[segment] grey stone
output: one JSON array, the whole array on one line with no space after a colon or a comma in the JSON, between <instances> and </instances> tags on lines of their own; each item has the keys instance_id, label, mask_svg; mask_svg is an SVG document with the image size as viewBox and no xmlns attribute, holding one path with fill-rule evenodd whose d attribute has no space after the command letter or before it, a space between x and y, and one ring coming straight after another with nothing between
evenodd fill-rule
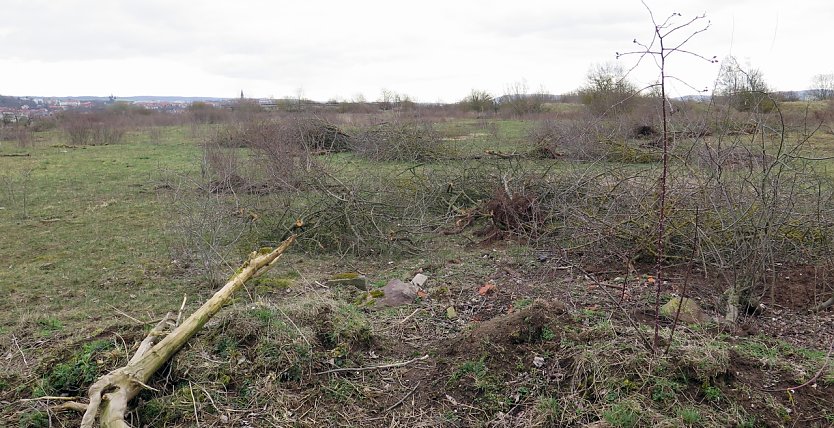
<instances>
[{"instance_id":1,"label":"grey stone","mask_svg":"<svg viewBox=\"0 0 834 428\"><path fill-rule=\"evenodd\" d=\"M376 300L374 305L391 307L413 303L417 297L417 293L419 289L415 284L405 282L395 279L388 282L381 290L384 294Z\"/></svg>"},{"instance_id":2,"label":"grey stone","mask_svg":"<svg viewBox=\"0 0 834 428\"><path fill-rule=\"evenodd\" d=\"M411 283L415 285L420 288L422 288L428 279L428 277L421 273L417 273L411 281Z\"/></svg>"}]
</instances>

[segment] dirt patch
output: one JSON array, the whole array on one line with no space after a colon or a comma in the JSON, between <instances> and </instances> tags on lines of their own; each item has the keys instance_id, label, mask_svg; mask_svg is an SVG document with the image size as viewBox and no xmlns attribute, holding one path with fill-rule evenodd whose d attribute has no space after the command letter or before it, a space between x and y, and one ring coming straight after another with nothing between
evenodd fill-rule
<instances>
[{"instance_id":1,"label":"dirt patch","mask_svg":"<svg viewBox=\"0 0 834 428\"><path fill-rule=\"evenodd\" d=\"M779 270L775 276L776 282L774 289L774 301L770 301L769 295L765 295L765 301L785 308L797 310L807 310L827 300L834 291L831 286L832 275L826 267L807 265L802 265Z\"/></svg>"},{"instance_id":2,"label":"dirt patch","mask_svg":"<svg viewBox=\"0 0 834 428\"><path fill-rule=\"evenodd\" d=\"M730 355L730 366L725 387L721 389L728 399L737 403L748 412L755 415L761 424L769 427L792 426L830 426L830 420L825 419L834 403L834 385L821 382L800 389L790 390L803 383L796 379L797 373L782 367L769 367L767 361L732 351Z\"/></svg>"}]
</instances>

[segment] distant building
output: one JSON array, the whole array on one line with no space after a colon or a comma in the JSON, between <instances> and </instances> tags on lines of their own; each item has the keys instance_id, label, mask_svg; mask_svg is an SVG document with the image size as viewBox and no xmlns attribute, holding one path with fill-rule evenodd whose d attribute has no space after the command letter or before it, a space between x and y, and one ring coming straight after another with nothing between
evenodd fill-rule
<instances>
[{"instance_id":1,"label":"distant building","mask_svg":"<svg viewBox=\"0 0 834 428\"><path fill-rule=\"evenodd\" d=\"M268 109L273 108L277 108L278 104L277 100L273 99L266 98L262 99L258 99L258 104L262 107Z\"/></svg>"}]
</instances>

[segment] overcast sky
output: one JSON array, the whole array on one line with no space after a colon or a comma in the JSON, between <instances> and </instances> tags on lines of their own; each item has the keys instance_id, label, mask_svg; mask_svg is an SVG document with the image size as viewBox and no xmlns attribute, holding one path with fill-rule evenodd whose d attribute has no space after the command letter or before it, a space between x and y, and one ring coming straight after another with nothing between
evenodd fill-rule
<instances>
[{"instance_id":1,"label":"overcast sky","mask_svg":"<svg viewBox=\"0 0 834 428\"><path fill-rule=\"evenodd\" d=\"M649 15L639 0L512 0L330 1L184 0L3 0L0 10L0 94L57 96L80 95L165 95L237 97L242 89L248 97L302 96L315 100L352 99L361 94L370 101L379 98L383 88L426 102L459 100L474 88L500 95L517 82L525 82L531 91L567 92L581 86L591 65L615 60L615 52L633 49L632 40L649 41L653 30ZM690 50L709 57L735 55L742 64L761 69L767 82L777 90L807 89L814 74L834 72L834 4L829 0L665 0L647 0L657 19L664 20L672 11L681 13L680 23L704 12L712 26L686 45ZM681 55L670 57L669 71L696 88L712 86L719 66ZM658 72L648 61L633 72L637 83L652 82ZM693 90L677 84L672 95L693 94ZM618 60L626 68L633 66L636 56Z\"/></svg>"}]
</instances>

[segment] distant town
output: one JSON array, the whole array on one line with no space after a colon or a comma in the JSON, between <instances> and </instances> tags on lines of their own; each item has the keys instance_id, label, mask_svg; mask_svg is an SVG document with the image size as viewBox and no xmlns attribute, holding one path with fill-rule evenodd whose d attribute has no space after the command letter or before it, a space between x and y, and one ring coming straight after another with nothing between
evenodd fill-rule
<instances>
[{"instance_id":1,"label":"distant town","mask_svg":"<svg viewBox=\"0 0 834 428\"><path fill-rule=\"evenodd\" d=\"M119 103L127 104L145 109L175 113L184 111L191 106L194 102L198 102L215 107L221 107L229 103L231 99L196 97L152 97L148 96L119 98L113 96L107 97L41 97L25 96L21 97L7 96L0 96L0 115L4 124L26 122L39 118L48 117L66 110L95 110Z\"/></svg>"},{"instance_id":2,"label":"distant town","mask_svg":"<svg viewBox=\"0 0 834 428\"><path fill-rule=\"evenodd\" d=\"M363 105L372 110L384 110L414 103L408 97L397 94L390 94L390 99L384 97L382 101L370 102L361 101L349 102L339 102L334 100L321 102L298 98L248 98L241 92L240 97L232 98L186 97L171 96L97 97L93 96L67 97L9 96L0 95L0 116L2 116L2 124L27 124L35 119L51 117L61 112L69 110L78 111L93 111L121 105L142 109L176 114L184 112L198 104L202 107L225 108L234 108L242 103L263 110L278 110L291 111L304 110L311 107L329 110L338 110L350 105ZM544 99L554 99L559 98L548 94Z\"/></svg>"}]
</instances>

